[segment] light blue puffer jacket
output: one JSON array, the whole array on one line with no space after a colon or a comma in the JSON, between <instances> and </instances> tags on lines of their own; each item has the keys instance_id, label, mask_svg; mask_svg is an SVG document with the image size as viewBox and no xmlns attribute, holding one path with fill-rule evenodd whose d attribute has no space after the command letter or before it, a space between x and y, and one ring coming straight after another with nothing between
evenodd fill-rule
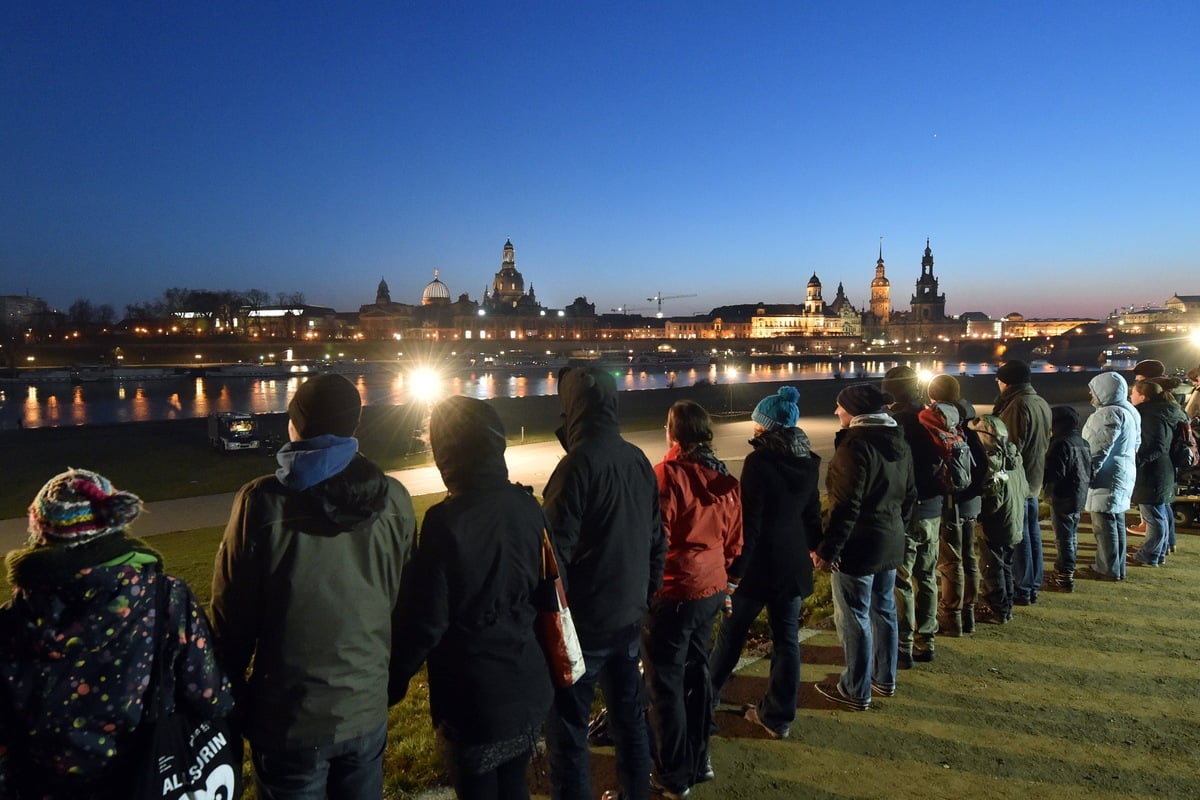
<instances>
[{"instance_id":1,"label":"light blue puffer jacket","mask_svg":"<svg viewBox=\"0 0 1200 800\"><path fill-rule=\"evenodd\" d=\"M1088 418L1081 432L1090 449L1094 476L1087 492L1086 511L1120 513L1129 509L1136 475L1136 453L1140 443L1140 417L1128 399L1128 387L1124 378L1117 372L1103 372L1088 382L1096 409Z\"/></svg>"}]
</instances>

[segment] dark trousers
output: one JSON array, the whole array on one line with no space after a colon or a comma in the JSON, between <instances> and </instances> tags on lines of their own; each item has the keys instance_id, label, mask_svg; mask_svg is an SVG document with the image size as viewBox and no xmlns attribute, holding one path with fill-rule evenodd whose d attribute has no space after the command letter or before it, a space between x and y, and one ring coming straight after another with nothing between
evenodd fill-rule
<instances>
[{"instance_id":1,"label":"dark trousers","mask_svg":"<svg viewBox=\"0 0 1200 800\"><path fill-rule=\"evenodd\" d=\"M1003 616L1011 613L1014 601L1013 546L1006 544L998 544L988 539L981 524L976 541L981 570L981 599L995 614Z\"/></svg>"},{"instance_id":2,"label":"dark trousers","mask_svg":"<svg viewBox=\"0 0 1200 800\"><path fill-rule=\"evenodd\" d=\"M1052 521L1057 544L1057 549L1055 563L1055 569L1059 574L1070 575L1075 572L1077 559L1078 526L1080 519L1080 511L1063 511L1056 508L1052 510Z\"/></svg>"},{"instance_id":3,"label":"dark trousers","mask_svg":"<svg viewBox=\"0 0 1200 800\"><path fill-rule=\"evenodd\" d=\"M736 666L751 626L765 606L772 635L771 668L766 692L759 705L759 716L768 727L776 729L791 723L795 717L801 670L801 653L798 635L803 596L776 598L761 601L736 591L732 599L732 615L722 619L711 661L712 701L715 707Z\"/></svg>"},{"instance_id":4,"label":"dark trousers","mask_svg":"<svg viewBox=\"0 0 1200 800\"><path fill-rule=\"evenodd\" d=\"M706 758L713 710L712 706L709 669L709 654L712 644L714 620L726 594L722 591L707 598L686 601L656 600L652 603L643 640L643 662L649 694L649 717L654 746L655 773L661 785L673 791L680 791L691 786L702 769Z\"/></svg>"},{"instance_id":5,"label":"dark trousers","mask_svg":"<svg viewBox=\"0 0 1200 800\"><path fill-rule=\"evenodd\" d=\"M476 775L453 773L452 780L458 800L528 800L530 796L527 781L527 770L531 754L527 752L489 772Z\"/></svg>"}]
</instances>

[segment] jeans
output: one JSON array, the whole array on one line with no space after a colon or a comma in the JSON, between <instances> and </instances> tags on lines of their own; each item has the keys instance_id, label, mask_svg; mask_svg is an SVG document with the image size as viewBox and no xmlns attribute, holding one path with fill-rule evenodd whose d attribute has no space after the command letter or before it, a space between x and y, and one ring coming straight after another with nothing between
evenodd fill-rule
<instances>
[{"instance_id":1,"label":"jeans","mask_svg":"<svg viewBox=\"0 0 1200 800\"><path fill-rule=\"evenodd\" d=\"M735 668L752 624L765 606L772 637L771 666L766 693L758 707L759 718L770 728L775 730L794 721L801 673L801 654L799 642L799 622L803 596L760 600L735 592L732 598L732 615L722 618L711 660L712 702L716 705Z\"/></svg>"},{"instance_id":2,"label":"jeans","mask_svg":"<svg viewBox=\"0 0 1200 800\"><path fill-rule=\"evenodd\" d=\"M1015 585L1015 595L1017 600L1036 601L1044 576L1044 558L1040 527L1038 497L1032 497L1025 500L1024 526L1022 539L1015 549L1013 559L1013 569Z\"/></svg>"},{"instance_id":3,"label":"jeans","mask_svg":"<svg viewBox=\"0 0 1200 800\"><path fill-rule=\"evenodd\" d=\"M1057 545L1057 552L1055 562L1055 571L1061 575L1071 575L1076 571L1077 553L1077 534L1080 515L1079 511L1071 512L1053 509L1051 516L1052 523Z\"/></svg>"},{"instance_id":4,"label":"jeans","mask_svg":"<svg viewBox=\"0 0 1200 800\"><path fill-rule=\"evenodd\" d=\"M906 536L906 547L904 560L895 577L897 617L899 629L899 651L911 654L915 647L919 650L933 650L937 626L938 588L937 566L941 517L912 521Z\"/></svg>"},{"instance_id":5,"label":"jeans","mask_svg":"<svg viewBox=\"0 0 1200 800\"><path fill-rule=\"evenodd\" d=\"M1014 546L1007 544L998 544L1003 540L987 536L986 526L979 524L976 538L977 550L980 556L981 576L981 588L980 597L994 615L1003 618L1012 612L1014 585L1012 563Z\"/></svg>"},{"instance_id":6,"label":"jeans","mask_svg":"<svg viewBox=\"0 0 1200 800\"><path fill-rule=\"evenodd\" d=\"M1169 503L1161 504L1139 504L1139 511L1146 524L1146 534L1143 544L1134 556L1139 561L1146 564L1157 565L1165 563L1171 539L1171 526L1173 522L1173 513Z\"/></svg>"},{"instance_id":7,"label":"jeans","mask_svg":"<svg viewBox=\"0 0 1200 800\"><path fill-rule=\"evenodd\" d=\"M1127 534L1123 513L1091 511L1092 525L1097 544L1097 549L1094 565L1095 572L1120 580L1124 579L1126 574L1126 560Z\"/></svg>"},{"instance_id":8,"label":"jeans","mask_svg":"<svg viewBox=\"0 0 1200 800\"><path fill-rule=\"evenodd\" d=\"M939 556L937 569L941 580L939 590L939 617L944 625L954 630L961 629L961 614L963 607L974 607L979 590L980 576L974 541L976 520L959 518L957 509L952 506L946 510L942 523L939 542Z\"/></svg>"},{"instance_id":9,"label":"jeans","mask_svg":"<svg viewBox=\"0 0 1200 800\"><path fill-rule=\"evenodd\" d=\"M896 684L898 630L895 597L896 570L889 570L873 575L855 576L840 572L831 573L831 589L836 629L843 648L846 665L838 684L845 696L860 702L868 702L871 697L871 682L891 688Z\"/></svg>"},{"instance_id":10,"label":"jeans","mask_svg":"<svg viewBox=\"0 0 1200 800\"><path fill-rule=\"evenodd\" d=\"M651 734L654 738L654 772L661 785L673 791L689 788L702 771L707 755L713 712L709 666L709 653L712 647L714 621L726 595L723 591L706 598L688 601L656 600L652 602L642 646L649 700Z\"/></svg>"},{"instance_id":11,"label":"jeans","mask_svg":"<svg viewBox=\"0 0 1200 800\"><path fill-rule=\"evenodd\" d=\"M252 759L257 796L263 800L359 800L383 797L383 767L382 760L387 738L386 722L370 733L337 744L284 751L272 751L252 746Z\"/></svg>"},{"instance_id":12,"label":"jeans","mask_svg":"<svg viewBox=\"0 0 1200 800\"><path fill-rule=\"evenodd\" d=\"M649 790L650 756L646 729L643 681L638 666L641 627L640 622L596 642L590 640L583 643L586 672L575 685L557 689L546 727L547 745L550 757L553 800L591 800L592 794L587 733L590 712L597 683L603 692L616 753L616 772L624 800L648 800Z\"/></svg>"}]
</instances>

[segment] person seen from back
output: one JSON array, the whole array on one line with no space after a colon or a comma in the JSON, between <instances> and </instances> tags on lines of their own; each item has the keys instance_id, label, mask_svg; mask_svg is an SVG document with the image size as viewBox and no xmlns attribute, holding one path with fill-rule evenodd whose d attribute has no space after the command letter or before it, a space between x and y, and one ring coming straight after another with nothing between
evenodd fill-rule
<instances>
[{"instance_id":1,"label":"person seen from back","mask_svg":"<svg viewBox=\"0 0 1200 800\"><path fill-rule=\"evenodd\" d=\"M1066 592L1073 591L1077 559L1078 529L1080 514L1085 507L1088 487L1091 477L1091 457L1088 445L1081 435L1081 422L1078 413L1069 405L1052 406L1052 434L1047 454L1044 481L1045 493L1051 506L1051 519L1056 541L1056 556L1053 580L1056 586Z\"/></svg>"},{"instance_id":2,"label":"person seen from back","mask_svg":"<svg viewBox=\"0 0 1200 800\"><path fill-rule=\"evenodd\" d=\"M1140 416L1127 399L1128 391L1125 379L1117 372L1104 372L1091 379L1088 385L1094 410L1085 423L1081 434L1089 446L1092 476L1085 506L1090 515L1097 546L1094 563L1085 573L1089 578L1112 581L1124 580L1126 573L1126 551L1127 537L1124 515L1130 507L1136 475L1136 456L1140 442Z\"/></svg>"},{"instance_id":3,"label":"person seen from back","mask_svg":"<svg viewBox=\"0 0 1200 800\"><path fill-rule=\"evenodd\" d=\"M160 555L126 532L143 508L137 495L116 489L107 478L86 469L70 469L47 481L28 508L28 543L5 557L13 598L0 607L0 797L18 800L127 800L146 744L141 724L152 674L159 674L160 628L171 638L164 651L172 664L159 691L192 717L211 720L228 717L234 705L229 683L216 663L207 616L186 582L167 574ZM235 786L221 786L231 796Z\"/></svg>"},{"instance_id":4,"label":"person seen from back","mask_svg":"<svg viewBox=\"0 0 1200 800\"><path fill-rule=\"evenodd\" d=\"M1175 468L1169 453L1176 426L1188 424L1188 419L1161 384L1152 380L1136 382L1131 389L1130 401L1139 414L1141 436L1136 455L1136 475L1131 502L1137 504L1142 518L1146 525L1146 534L1141 546L1129 556L1129 566L1160 566L1165 563L1171 544L1173 513L1171 505L1176 493Z\"/></svg>"},{"instance_id":5,"label":"person seen from back","mask_svg":"<svg viewBox=\"0 0 1200 800\"><path fill-rule=\"evenodd\" d=\"M984 447L987 469L981 495L981 505L976 549L980 557L981 599L976 605L977 621L993 624L1004 624L1012 620L1015 591L1013 568L1013 552L1023 535L1023 524L1027 486L1021 455L1015 444L1010 441L1006 425L997 415L984 414L969 421L968 426L975 431Z\"/></svg>"},{"instance_id":6,"label":"person seen from back","mask_svg":"<svg viewBox=\"0 0 1200 800\"><path fill-rule=\"evenodd\" d=\"M321 797L343 800L381 796L387 727L388 671L401 574L413 550L415 514L408 490L360 453L354 434L361 415L361 399L355 386L339 374L322 374L302 383L288 405L290 441L277 451L277 472L246 483L237 493L214 566L211 616L218 655L233 683L246 736L251 745L257 796L263 800Z\"/></svg>"},{"instance_id":7,"label":"person seen from back","mask_svg":"<svg viewBox=\"0 0 1200 800\"><path fill-rule=\"evenodd\" d=\"M397 702L423 662L428 666L430 712L457 796L462 799L528 800L527 767L551 701L552 690L545 658L535 635L535 594L539 581L544 523L541 507L528 489L508 481L505 432L499 416L488 402L454 395L433 407L428 428L434 459L449 493L446 498L426 511L417 552L404 575L399 624L392 646L390 701Z\"/></svg>"},{"instance_id":8,"label":"person seen from back","mask_svg":"<svg viewBox=\"0 0 1200 800\"><path fill-rule=\"evenodd\" d=\"M799 391L788 385L759 401L751 415L754 434L741 474L744 547L730 569L729 596L712 657L712 700L715 707L729 681L755 620L765 608L772 638L771 667L762 699L744 709L747 719L761 727L770 738L787 738L795 717L801 670L799 627L803 599L813 591L811 553L819 541L821 521L818 483L821 459L812 449L807 434L797 426L799 415Z\"/></svg>"},{"instance_id":9,"label":"person seen from back","mask_svg":"<svg viewBox=\"0 0 1200 800\"><path fill-rule=\"evenodd\" d=\"M713 434L710 416L700 404L683 399L670 406L666 428L668 450L663 460L654 467L667 546L662 586L651 601L642 642L654 758L651 788L667 800L685 796L692 785L714 779L708 748L712 714L709 660L715 618L723 603L729 581L728 568L742 549L742 508L740 484L711 449Z\"/></svg>"},{"instance_id":10,"label":"person seen from back","mask_svg":"<svg viewBox=\"0 0 1200 800\"><path fill-rule=\"evenodd\" d=\"M894 399L870 384L856 384L839 392L835 411L841 426L835 437L835 448L826 479L829 509L821 540L811 555L814 567L830 572L835 624L844 652L846 666L836 684L818 683L816 690L837 705L856 711L868 710L873 695L892 697L897 692L897 625L894 587L897 569L904 557L906 533L918 499L911 458L905 438L887 407Z\"/></svg>"},{"instance_id":11,"label":"person seen from back","mask_svg":"<svg viewBox=\"0 0 1200 800\"><path fill-rule=\"evenodd\" d=\"M592 800L587 722L598 683L603 692L615 751L621 800L646 800L649 794L650 759L646 727L643 682L638 666L642 623L652 598L662 585L666 544L654 471L643 452L620 436L616 382L610 372L594 367L571 367L559 373L562 424L556 433L566 452L551 475L544 491L544 509L567 589L569 605L586 661L586 673L573 686L558 688L546 726L553 800Z\"/></svg>"}]
</instances>

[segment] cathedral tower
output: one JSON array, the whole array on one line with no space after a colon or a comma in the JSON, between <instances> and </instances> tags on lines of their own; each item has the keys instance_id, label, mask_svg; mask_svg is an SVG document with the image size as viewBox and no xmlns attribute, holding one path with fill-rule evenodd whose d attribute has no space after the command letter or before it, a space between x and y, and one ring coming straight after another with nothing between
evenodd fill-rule
<instances>
[{"instance_id":1,"label":"cathedral tower","mask_svg":"<svg viewBox=\"0 0 1200 800\"><path fill-rule=\"evenodd\" d=\"M889 320L891 306L890 301L890 282L885 275L885 266L882 254L882 244L880 244L879 257L876 264L875 277L871 282L869 308L870 312L880 325L886 325Z\"/></svg>"},{"instance_id":2,"label":"cathedral tower","mask_svg":"<svg viewBox=\"0 0 1200 800\"><path fill-rule=\"evenodd\" d=\"M916 292L911 299L911 307L913 320L919 322L933 322L945 320L945 294L938 294L938 281L933 272L933 259L928 238L921 264L922 268L921 275L916 284Z\"/></svg>"},{"instance_id":3,"label":"cathedral tower","mask_svg":"<svg viewBox=\"0 0 1200 800\"><path fill-rule=\"evenodd\" d=\"M495 275L492 288L492 299L496 305L515 306L525 295L523 275L515 268L515 252L511 240L506 240L503 250L501 269Z\"/></svg>"}]
</instances>

